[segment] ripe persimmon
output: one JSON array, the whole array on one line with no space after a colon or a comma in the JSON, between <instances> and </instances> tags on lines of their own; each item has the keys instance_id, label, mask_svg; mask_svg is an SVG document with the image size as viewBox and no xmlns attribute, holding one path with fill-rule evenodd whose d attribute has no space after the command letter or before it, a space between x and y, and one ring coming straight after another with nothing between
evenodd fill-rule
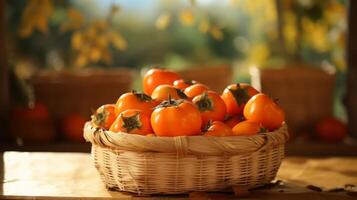
<instances>
[{"instance_id":1,"label":"ripe persimmon","mask_svg":"<svg viewBox=\"0 0 357 200\"><path fill-rule=\"evenodd\" d=\"M152 93L151 98L158 102L161 102L167 99L169 95L170 95L172 99L177 99L175 100L182 99L186 99L187 97L181 90L170 85L164 84L165 85L160 85L156 87Z\"/></svg>"},{"instance_id":2,"label":"ripe persimmon","mask_svg":"<svg viewBox=\"0 0 357 200\"><path fill-rule=\"evenodd\" d=\"M220 121L210 121L207 126L203 133L205 137L206 136L216 136L221 137L228 136L232 136L234 135L232 129L224 123Z\"/></svg>"},{"instance_id":3,"label":"ripe persimmon","mask_svg":"<svg viewBox=\"0 0 357 200\"><path fill-rule=\"evenodd\" d=\"M129 109L120 113L110 128L110 131L115 132L122 132L134 134L146 135L152 133L152 130L150 122L150 115L138 109Z\"/></svg>"},{"instance_id":4,"label":"ripe persimmon","mask_svg":"<svg viewBox=\"0 0 357 200\"><path fill-rule=\"evenodd\" d=\"M256 122L262 124L263 127L271 131L272 131L280 127L285 120L285 114L282 108L279 107L274 100L273 100L268 96L265 94L261 93L253 96L246 104L244 110L244 116L247 120Z\"/></svg>"},{"instance_id":5,"label":"ripe persimmon","mask_svg":"<svg viewBox=\"0 0 357 200\"><path fill-rule=\"evenodd\" d=\"M199 83L195 84L194 84L188 87L184 90L184 92L188 98L192 99L193 98L198 95L202 94L204 91L208 91L209 89L209 87L203 84Z\"/></svg>"},{"instance_id":6,"label":"ripe persimmon","mask_svg":"<svg viewBox=\"0 0 357 200\"><path fill-rule=\"evenodd\" d=\"M165 84L173 85L173 82L176 80L180 79L180 77L178 74L178 73L168 70L162 69L149 69L144 76L143 81L143 85L144 93L148 94L146 95L151 95L153 91L156 87L160 85Z\"/></svg>"},{"instance_id":7,"label":"ripe persimmon","mask_svg":"<svg viewBox=\"0 0 357 200\"><path fill-rule=\"evenodd\" d=\"M266 132L266 128L265 130L259 123L252 121L242 121L234 126L232 130L234 134L234 135L239 136L250 136L255 135L259 133Z\"/></svg>"},{"instance_id":8,"label":"ripe persimmon","mask_svg":"<svg viewBox=\"0 0 357 200\"><path fill-rule=\"evenodd\" d=\"M197 108L190 102L182 99L178 100L170 99L164 101L159 105L155 109L152 113L151 118L151 123L154 133L158 136L182 136L199 135L202 122L201 115Z\"/></svg>"},{"instance_id":9,"label":"ripe persimmon","mask_svg":"<svg viewBox=\"0 0 357 200\"><path fill-rule=\"evenodd\" d=\"M141 110L146 113L150 116L150 115L154 108L154 107L159 104L149 96L144 93L141 93L134 91L126 93L125 93L120 96L116 103L117 108L116 113L118 115L122 112L128 109L137 109Z\"/></svg>"},{"instance_id":10,"label":"ripe persimmon","mask_svg":"<svg viewBox=\"0 0 357 200\"><path fill-rule=\"evenodd\" d=\"M117 116L118 110L117 112L117 108L115 104L106 104L101 106L100 106L91 117L91 121L94 126L100 127L104 129L109 130L110 127L115 120Z\"/></svg>"},{"instance_id":11,"label":"ripe persimmon","mask_svg":"<svg viewBox=\"0 0 357 200\"><path fill-rule=\"evenodd\" d=\"M201 114L202 118L203 126L207 124L209 120L216 121L223 121L226 114L226 106L220 95L213 91L206 91L199 95L195 97L194 97L192 101L195 106L197 107Z\"/></svg>"},{"instance_id":12,"label":"ripe persimmon","mask_svg":"<svg viewBox=\"0 0 357 200\"><path fill-rule=\"evenodd\" d=\"M198 82L194 80L190 80L178 79L180 80L175 80L173 83L173 85L174 87L179 89L182 90L186 89L188 87L197 83L198 83Z\"/></svg>"},{"instance_id":13,"label":"ripe persimmon","mask_svg":"<svg viewBox=\"0 0 357 200\"><path fill-rule=\"evenodd\" d=\"M226 87L222 94L222 98L224 101L226 105L227 109L227 113L232 116L242 114L244 106L249 99L256 94L259 93L258 91L248 84L244 83L239 83L235 84L232 84Z\"/></svg>"},{"instance_id":14,"label":"ripe persimmon","mask_svg":"<svg viewBox=\"0 0 357 200\"><path fill-rule=\"evenodd\" d=\"M244 118L244 117L240 115L235 115L237 116L230 116L226 117L226 119L224 121L225 124L232 128L237 124L245 119Z\"/></svg>"}]
</instances>

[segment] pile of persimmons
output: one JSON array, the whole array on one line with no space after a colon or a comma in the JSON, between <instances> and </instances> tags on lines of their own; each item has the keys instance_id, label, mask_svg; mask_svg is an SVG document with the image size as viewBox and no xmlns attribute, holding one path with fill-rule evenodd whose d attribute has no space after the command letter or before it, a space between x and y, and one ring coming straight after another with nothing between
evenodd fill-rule
<instances>
[{"instance_id":1,"label":"pile of persimmons","mask_svg":"<svg viewBox=\"0 0 357 200\"><path fill-rule=\"evenodd\" d=\"M208 86L193 80L188 81L181 79L177 73L172 71L161 69L151 69L144 75L143 82L144 93L133 91L121 95L115 104L107 104L100 107L93 113L91 122L93 126L114 132L121 132L151 136L192 136L196 135L213 136L248 136L271 131L280 128L285 119L284 112L271 97L258 91L248 84L243 83L239 83L228 85L221 94L211 90Z\"/></svg>"}]
</instances>

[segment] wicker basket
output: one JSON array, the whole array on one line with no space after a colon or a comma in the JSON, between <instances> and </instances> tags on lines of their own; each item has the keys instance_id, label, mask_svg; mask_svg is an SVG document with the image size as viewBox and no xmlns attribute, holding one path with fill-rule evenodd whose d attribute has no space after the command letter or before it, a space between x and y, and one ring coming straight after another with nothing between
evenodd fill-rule
<instances>
[{"instance_id":1,"label":"wicker basket","mask_svg":"<svg viewBox=\"0 0 357 200\"><path fill-rule=\"evenodd\" d=\"M86 140L92 143L92 154L95 165L108 189L137 193L142 195L155 194L171 194L186 193L192 191L217 191L236 186L254 187L265 184L274 179L284 156L284 145L288 137L286 124L276 131L249 137L207 137L203 136L171 137L152 137L122 133L115 133L92 127L88 122L84 128L84 136Z\"/></svg>"}]
</instances>

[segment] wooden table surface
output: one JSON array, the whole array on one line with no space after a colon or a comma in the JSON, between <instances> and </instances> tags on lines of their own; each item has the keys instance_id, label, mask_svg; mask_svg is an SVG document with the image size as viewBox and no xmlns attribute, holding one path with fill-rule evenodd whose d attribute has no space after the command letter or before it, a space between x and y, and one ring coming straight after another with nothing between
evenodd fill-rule
<instances>
[{"instance_id":1,"label":"wooden table surface","mask_svg":"<svg viewBox=\"0 0 357 200\"><path fill-rule=\"evenodd\" d=\"M95 199L104 199L110 197L117 199L189 199L188 195L139 197L131 194L107 191L100 179L98 174L93 165L90 154L82 153L37 153L15 152L4 152L0 160L2 187L0 187L0 199ZM342 187L346 184L353 184L357 185L357 157L312 158L304 157L288 157L284 161L279 171L277 179L283 180L286 185L267 190L256 190L251 193L249 199L306 199L356 199L356 197L348 195L346 192L327 192L326 190L333 188ZM210 199L236 199L233 194L212 193ZM308 185L313 185L321 187L324 191L322 192L316 192L305 187Z\"/></svg>"}]
</instances>

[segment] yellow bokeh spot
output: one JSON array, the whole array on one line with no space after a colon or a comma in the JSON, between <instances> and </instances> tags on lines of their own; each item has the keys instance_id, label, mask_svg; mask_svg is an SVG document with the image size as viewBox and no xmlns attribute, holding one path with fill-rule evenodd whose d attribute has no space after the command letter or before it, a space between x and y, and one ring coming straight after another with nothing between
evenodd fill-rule
<instances>
[{"instance_id":1,"label":"yellow bokeh spot","mask_svg":"<svg viewBox=\"0 0 357 200\"><path fill-rule=\"evenodd\" d=\"M21 17L21 21L18 34L20 38L26 38L31 36L33 32L33 31L37 30L40 32L44 33L44 34L48 32L48 20L50 16L53 12L53 2L50 0L28 0Z\"/></svg>"},{"instance_id":2,"label":"yellow bokeh spot","mask_svg":"<svg viewBox=\"0 0 357 200\"><path fill-rule=\"evenodd\" d=\"M218 26L214 25L212 27L211 25L210 32L213 38L220 41L223 40L223 33L222 31Z\"/></svg>"},{"instance_id":3,"label":"yellow bokeh spot","mask_svg":"<svg viewBox=\"0 0 357 200\"><path fill-rule=\"evenodd\" d=\"M302 26L303 30L305 33L303 38L306 43L309 43L316 50L320 52L325 52L329 50L330 46L330 42L329 42L327 37L328 31L328 26L319 22L314 22L309 19L305 17L302 20Z\"/></svg>"},{"instance_id":4,"label":"yellow bokeh spot","mask_svg":"<svg viewBox=\"0 0 357 200\"><path fill-rule=\"evenodd\" d=\"M210 27L210 22L206 19L205 19L201 21L199 25L199 31L203 33L207 33L209 31Z\"/></svg>"},{"instance_id":5,"label":"yellow bokeh spot","mask_svg":"<svg viewBox=\"0 0 357 200\"><path fill-rule=\"evenodd\" d=\"M83 34L79 31L75 32L74 32L71 38L71 47L76 50L79 50L81 48L85 41L84 42Z\"/></svg>"},{"instance_id":6,"label":"yellow bokeh spot","mask_svg":"<svg viewBox=\"0 0 357 200\"><path fill-rule=\"evenodd\" d=\"M92 47L94 48L91 48L89 58L90 56L90 60L94 62L98 62L101 58L101 50L96 47Z\"/></svg>"},{"instance_id":7,"label":"yellow bokeh spot","mask_svg":"<svg viewBox=\"0 0 357 200\"><path fill-rule=\"evenodd\" d=\"M255 64L260 65L262 64L268 59L270 55L270 51L266 43L259 43L251 46L248 56L248 60L251 64Z\"/></svg>"},{"instance_id":8,"label":"yellow bokeh spot","mask_svg":"<svg viewBox=\"0 0 357 200\"><path fill-rule=\"evenodd\" d=\"M192 26L194 24L195 20L195 18L191 10L187 9L183 10L182 10L180 14L180 21L183 25L188 26Z\"/></svg>"},{"instance_id":9,"label":"yellow bokeh spot","mask_svg":"<svg viewBox=\"0 0 357 200\"><path fill-rule=\"evenodd\" d=\"M111 41L115 48L119 49L120 50L125 50L127 47L127 43L125 39L124 39L120 33L112 31L112 32L109 33L109 37Z\"/></svg>"},{"instance_id":10,"label":"yellow bokeh spot","mask_svg":"<svg viewBox=\"0 0 357 200\"><path fill-rule=\"evenodd\" d=\"M162 13L164 14L160 15L156 21L155 25L157 29L162 30L166 29L170 23L171 19L171 17L170 13Z\"/></svg>"}]
</instances>

